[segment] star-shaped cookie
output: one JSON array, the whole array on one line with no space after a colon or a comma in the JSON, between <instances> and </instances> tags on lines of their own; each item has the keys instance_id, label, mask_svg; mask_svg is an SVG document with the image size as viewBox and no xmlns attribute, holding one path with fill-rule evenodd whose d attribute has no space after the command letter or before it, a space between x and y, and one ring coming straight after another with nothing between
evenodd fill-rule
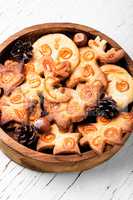
<instances>
[{"instance_id":1,"label":"star-shaped cookie","mask_svg":"<svg viewBox=\"0 0 133 200\"><path fill-rule=\"evenodd\" d=\"M83 125L78 126L78 130L82 135L83 136L80 140L80 145L82 145L89 144L91 148L99 154L101 154L103 151L106 143L107 144L112 144L110 145L118 144L122 144L123 140L122 137L123 133L129 132L132 131L133 125L133 113L126 113L122 112L124 113L120 113L120 115L112 120L108 120L102 117L98 117L97 122L93 124Z\"/></svg>"},{"instance_id":2,"label":"star-shaped cookie","mask_svg":"<svg viewBox=\"0 0 133 200\"><path fill-rule=\"evenodd\" d=\"M60 131L56 124L53 124L49 133L47 134L42 134L39 139L38 141L37 148L38 151L43 151L45 149L53 149L53 153L54 155L61 154L80 154L80 150L78 146L78 142L80 137L80 134L78 133L69 133L71 132L64 133Z\"/></svg>"}]
</instances>

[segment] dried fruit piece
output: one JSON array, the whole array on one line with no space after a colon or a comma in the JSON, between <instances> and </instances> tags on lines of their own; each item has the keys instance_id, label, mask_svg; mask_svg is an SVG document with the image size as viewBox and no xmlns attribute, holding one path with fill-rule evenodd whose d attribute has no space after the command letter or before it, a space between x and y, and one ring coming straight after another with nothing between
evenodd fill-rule
<instances>
[{"instance_id":1,"label":"dried fruit piece","mask_svg":"<svg viewBox=\"0 0 133 200\"><path fill-rule=\"evenodd\" d=\"M47 117L42 117L36 120L34 124L34 125L39 131L39 132L43 133L49 131L50 127L50 123L48 117L46 116Z\"/></svg>"}]
</instances>

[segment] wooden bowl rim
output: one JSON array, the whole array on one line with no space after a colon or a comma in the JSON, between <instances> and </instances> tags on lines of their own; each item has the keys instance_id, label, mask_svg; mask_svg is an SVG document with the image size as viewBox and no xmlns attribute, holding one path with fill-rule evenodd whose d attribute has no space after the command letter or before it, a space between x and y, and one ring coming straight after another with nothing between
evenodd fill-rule
<instances>
[{"instance_id":1,"label":"wooden bowl rim","mask_svg":"<svg viewBox=\"0 0 133 200\"><path fill-rule=\"evenodd\" d=\"M74 154L72 155L58 155L48 154L36 151L24 146L20 144L12 138L5 132L0 127L0 141L12 149L26 157L40 161L50 162L57 163L62 161L65 162L77 162L82 160L86 160L96 157L94 158L99 157L93 150L88 151L84 153L81 153L81 155ZM49 28L52 30L56 29L64 30L64 28L69 30L71 29L75 29L80 31L84 31L96 36L100 36L104 39L108 41L111 46L118 48L123 48L113 40L101 32L98 31L90 27L83 25L72 23L45 23L43 24L39 24L31 26L27 28L23 29L9 37L4 42L0 44L0 53L6 48L13 42L19 38L29 33L37 31L41 29ZM109 150L100 155L104 157L109 153L109 157L110 157L120 150L119 149L124 145L124 143L129 136L129 132L128 134L127 132L123 138L123 144L121 145L115 145ZM126 53L125 58L128 64L129 69L133 64L132 60ZM27 153L28 150L28 155Z\"/></svg>"}]
</instances>

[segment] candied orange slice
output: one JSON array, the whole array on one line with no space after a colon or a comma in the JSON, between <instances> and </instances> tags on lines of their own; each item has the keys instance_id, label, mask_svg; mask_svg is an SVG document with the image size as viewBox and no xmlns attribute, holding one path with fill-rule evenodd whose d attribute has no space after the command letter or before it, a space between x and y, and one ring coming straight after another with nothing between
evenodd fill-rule
<instances>
[{"instance_id":1,"label":"candied orange slice","mask_svg":"<svg viewBox=\"0 0 133 200\"><path fill-rule=\"evenodd\" d=\"M65 138L63 144L64 148L67 149L72 149L75 145L75 140L71 137L67 137L69 138Z\"/></svg>"},{"instance_id":2,"label":"candied orange slice","mask_svg":"<svg viewBox=\"0 0 133 200\"><path fill-rule=\"evenodd\" d=\"M72 50L68 48L62 48L59 52L59 57L60 57L64 59L69 59L72 55Z\"/></svg>"},{"instance_id":3,"label":"candied orange slice","mask_svg":"<svg viewBox=\"0 0 133 200\"><path fill-rule=\"evenodd\" d=\"M117 135L118 135L118 130L116 129L118 128L113 127L106 129L104 132L104 136L108 138L111 138Z\"/></svg>"},{"instance_id":4,"label":"candied orange slice","mask_svg":"<svg viewBox=\"0 0 133 200\"><path fill-rule=\"evenodd\" d=\"M121 91L119 92L124 92L128 90L129 88L129 83L128 85L127 81L120 81L122 82L117 82L116 85L117 90Z\"/></svg>"},{"instance_id":5,"label":"candied orange slice","mask_svg":"<svg viewBox=\"0 0 133 200\"><path fill-rule=\"evenodd\" d=\"M90 65L86 65L84 68L83 76L86 77L90 76L91 74L93 76L94 75L94 71L92 67Z\"/></svg>"},{"instance_id":6,"label":"candied orange slice","mask_svg":"<svg viewBox=\"0 0 133 200\"><path fill-rule=\"evenodd\" d=\"M51 133L46 135L41 135L41 140L47 143L50 143L54 141L55 139L55 135Z\"/></svg>"},{"instance_id":7,"label":"candied orange slice","mask_svg":"<svg viewBox=\"0 0 133 200\"><path fill-rule=\"evenodd\" d=\"M111 121L110 120L104 117L98 117L98 121L103 122L101 123L107 124Z\"/></svg>"},{"instance_id":8,"label":"candied orange slice","mask_svg":"<svg viewBox=\"0 0 133 200\"><path fill-rule=\"evenodd\" d=\"M41 49L40 50L43 55L46 56L50 56L52 53L52 51L48 44L44 44L40 47Z\"/></svg>"},{"instance_id":9,"label":"candied orange slice","mask_svg":"<svg viewBox=\"0 0 133 200\"><path fill-rule=\"evenodd\" d=\"M92 143L94 146L98 146L102 144L103 141L101 136L98 136L95 138L94 139L92 142Z\"/></svg>"},{"instance_id":10,"label":"candied orange slice","mask_svg":"<svg viewBox=\"0 0 133 200\"><path fill-rule=\"evenodd\" d=\"M11 72L5 72L1 74L1 81L4 83L8 83L12 81L14 77L14 74Z\"/></svg>"},{"instance_id":11,"label":"candied orange slice","mask_svg":"<svg viewBox=\"0 0 133 200\"><path fill-rule=\"evenodd\" d=\"M93 131L97 131L97 129L95 125L91 125L89 126L85 126L81 128L83 130L84 134L88 134L88 133Z\"/></svg>"},{"instance_id":12,"label":"candied orange slice","mask_svg":"<svg viewBox=\"0 0 133 200\"><path fill-rule=\"evenodd\" d=\"M12 95L10 99L10 102L14 104L18 104L23 102L23 98L22 94L15 94L17 95Z\"/></svg>"},{"instance_id":13,"label":"candied orange slice","mask_svg":"<svg viewBox=\"0 0 133 200\"><path fill-rule=\"evenodd\" d=\"M94 52L93 52L89 50L90 51L86 51L83 56L84 59L88 61L92 60L92 58L93 60L95 56Z\"/></svg>"}]
</instances>

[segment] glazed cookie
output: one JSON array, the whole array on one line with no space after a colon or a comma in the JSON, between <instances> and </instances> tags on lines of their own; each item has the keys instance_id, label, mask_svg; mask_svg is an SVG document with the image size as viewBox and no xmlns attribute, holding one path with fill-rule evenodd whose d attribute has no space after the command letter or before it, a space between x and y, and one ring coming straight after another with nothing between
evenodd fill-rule
<instances>
[{"instance_id":1,"label":"glazed cookie","mask_svg":"<svg viewBox=\"0 0 133 200\"><path fill-rule=\"evenodd\" d=\"M122 112L118 117L113 119L114 120L108 120L102 117L98 117L97 122L97 123L87 125L82 125L78 126L78 130L82 135L83 136L80 141L80 145L83 146L81 145L89 144L91 148L99 154L101 154L103 151L106 143L107 144L112 144L110 145L118 144L122 144L123 141L122 138L123 133L131 132L133 128L133 113L126 113Z\"/></svg>"},{"instance_id":2,"label":"glazed cookie","mask_svg":"<svg viewBox=\"0 0 133 200\"><path fill-rule=\"evenodd\" d=\"M68 133L61 132L56 124L53 124L49 133L40 135L40 137L38 141L37 148L38 151L43 151L45 149L53 149L53 154L75 154L80 154L80 150L78 146L78 142L80 137L80 133L74 133L66 132Z\"/></svg>"},{"instance_id":3,"label":"glazed cookie","mask_svg":"<svg viewBox=\"0 0 133 200\"><path fill-rule=\"evenodd\" d=\"M115 65L111 65L107 64L109 65L103 65L101 68L101 69L105 74L107 78L108 82L107 92L106 90L106 92L108 96L112 96L112 97L117 103L117 107L118 105L119 110L121 110L127 107L129 103L131 103L133 100L133 80L131 76L126 70L121 67Z\"/></svg>"},{"instance_id":4,"label":"glazed cookie","mask_svg":"<svg viewBox=\"0 0 133 200\"><path fill-rule=\"evenodd\" d=\"M83 82L90 82L88 83L95 81L101 81L106 88L107 84L107 81L104 74L99 67L96 62L96 56L94 50L88 47L84 47L79 49L80 55L80 63L73 72L69 79L67 83L67 86L72 88L76 86L78 83Z\"/></svg>"},{"instance_id":5,"label":"glazed cookie","mask_svg":"<svg viewBox=\"0 0 133 200\"><path fill-rule=\"evenodd\" d=\"M72 72L73 70L77 65L79 62L79 51L77 47L73 41L65 35L63 34L58 33L56 34L50 34L43 36L36 41L33 45L33 58L35 65L36 71L40 73L44 72L43 71L43 57L51 56L55 63L56 64L58 64L64 61L69 61L71 64L71 68Z\"/></svg>"}]
</instances>

